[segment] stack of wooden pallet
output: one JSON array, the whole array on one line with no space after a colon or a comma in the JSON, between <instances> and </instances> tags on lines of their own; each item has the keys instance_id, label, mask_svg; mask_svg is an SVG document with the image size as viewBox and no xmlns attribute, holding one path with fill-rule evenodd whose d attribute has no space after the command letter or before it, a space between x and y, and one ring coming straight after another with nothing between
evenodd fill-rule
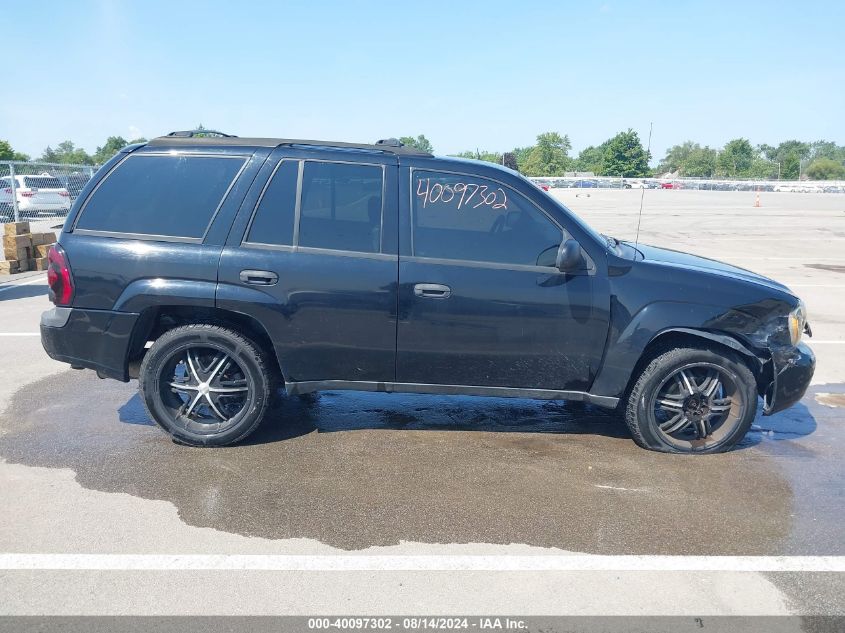
<instances>
[{"instance_id":1,"label":"stack of wooden pallet","mask_svg":"<svg viewBox=\"0 0 845 633\"><path fill-rule=\"evenodd\" d=\"M4 224L3 247L5 261L0 261L0 274L13 274L33 270L46 270L48 266L47 257L49 249L55 241L55 233L31 233L29 222L16 222Z\"/></svg>"}]
</instances>

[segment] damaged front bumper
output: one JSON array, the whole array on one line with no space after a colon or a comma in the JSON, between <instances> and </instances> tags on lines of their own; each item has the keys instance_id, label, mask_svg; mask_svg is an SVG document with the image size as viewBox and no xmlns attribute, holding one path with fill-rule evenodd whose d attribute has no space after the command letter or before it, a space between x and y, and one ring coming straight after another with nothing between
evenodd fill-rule
<instances>
[{"instance_id":1,"label":"damaged front bumper","mask_svg":"<svg viewBox=\"0 0 845 633\"><path fill-rule=\"evenodd\" d=\"M809 386L815 367L815 356L811 349L803 342L793 347L778 347L772 349L773 379L764 391L764 415L770 415L790 407L801 399Z\"/></svg>"}]
</instances>

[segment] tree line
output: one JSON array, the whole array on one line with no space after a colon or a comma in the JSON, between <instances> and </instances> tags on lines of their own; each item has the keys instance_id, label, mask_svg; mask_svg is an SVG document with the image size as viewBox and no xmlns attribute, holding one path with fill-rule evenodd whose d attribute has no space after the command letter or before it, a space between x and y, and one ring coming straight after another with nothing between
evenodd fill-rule
<instances>
[{"instance_id":1,"label":"tree line","mask_svg":"<svg viewBox=\"0 0 845 633\"><path fill-rule=\"evenodd\" d=\"M776 146L766 144L754 145L746 138L732 139L721 150L689 141L670 147L655 169L648 166L651 155L644 149L637 133L630 129L616 135L599 145L586 147L576 157L569 155L572 149L569 137L556 132L548 132L538 135L534 146L514 148L511 152L503 153L479 150L462 152L454 156L488 161L508 166L528 176L561 176L569 172L590 172L598 176L635 177L659 176L669 173L682 177L768 179L796 180L805 176L812 180L845 180L845 147L830 141L805 142L796 140L785 141ZM430 152L434 149L424 135L400 138L405 144Z\"/></svg>"},{"instance_id":2,"label":"tree line","mask_svg":"<svg viewBox=\"0 0 845 633\"><path fill-rule=\"evenodd\" d=\"M796 140L785 141L776 146L765 144L753 145L745 138L733 139L719 149L689 141L670 147L655 169L649 166L651 156L635 131L627 129L598 145L585 148L576 156L571 156L572 148L568 135L552 131L539 134L534 145L515 148L507 152L480 150L462 152L453 156L482 160L505 165L528 176L560 176L573 172L589 172L598 176L633 177L660 176L668 172L683 177L773 179L794 180L805 176L811 180L845 179L845 147L830 141L805 142ZM46 148L36 160L44 162L86 165L102 165L127 144L147 141L142 138L127 140L120 136L110 136L92 155L68 140ZM30 156L14 150L8 141L0 140L0 161L30 161ZM433 154L434 148L425 135L400 137L401 143Z\"/></svg>"}]
</instances>

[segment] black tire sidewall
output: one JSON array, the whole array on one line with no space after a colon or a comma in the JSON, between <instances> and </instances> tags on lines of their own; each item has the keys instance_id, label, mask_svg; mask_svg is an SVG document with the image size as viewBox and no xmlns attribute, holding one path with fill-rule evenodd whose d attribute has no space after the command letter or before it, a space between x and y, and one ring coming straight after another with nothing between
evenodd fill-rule
<instances>
[{"instance_id":1,"label":"black tire sidewall","mask_svg":"<svg viewBox=\"0 0 845 633\"><path fill-rule=\"evenodd\" d=\"M144 404L151 417L178 442L194 446L223 446L236 442L250 434L258 425L266 412L270 391L270 381L257 349L246 339L234 332L219 327L187 326L170 331L158 338L144 358L139 373L139 386ZM239 364L245 375L249 387L248 400L234 425L219 433L198 433L192 432L175 423L171 412L164 404L160 396L162 366L174 353L192 346L200 346L218 349L228 354Z\"/></svg>"},{"instance_id":2,"label":"black tire sidewall","mask_svg":"<svg viewBox=\"0 0 845 633\"><path fill-rule=\"evenodd\" d=\"M755 418L757 409L757 398L756 383L752 373L741 361L731 354L715 352L703 349L679 348L658 356L647 367L643 373L643 380L637 384L636 391L630 395L636 398L635 412L636 420L628 420L629 424L635 423L643 443L648 448L664 452L699 454L718 453L729 449L745 436ZM741 391L745 404L743 416L735 422L735 428L717 443L706 447L684 450L668 442L658 430L658 424L650 404L652 395L660 386L667 377L682 367L691 363L706 363L717 366L729 375Z\"/></svg>"}]
</instances>

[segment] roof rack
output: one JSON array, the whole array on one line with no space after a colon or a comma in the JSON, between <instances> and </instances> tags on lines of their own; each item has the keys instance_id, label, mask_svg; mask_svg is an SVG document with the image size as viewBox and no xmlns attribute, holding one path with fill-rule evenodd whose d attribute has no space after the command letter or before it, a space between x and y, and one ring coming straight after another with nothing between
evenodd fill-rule
<instances>
[{"instance_id":1,"label":"roof rack","mask_svg":"<svg viewBox=\"0 0 845 633\"><path fill-rule=\"evenodd\" d=\"M216 130L200 129L194 129L196 130L180 131L173 131L166 135L167 137L190 138L214 137L219 138L236 138L236 136L224 133Z\"/></svg>"},{"instance_id":2,"label":"roof rack","mask_svg":"<svg viewBox=\"0 0 845 633\"><path fill-rule=\"evenodd\" d=\"M349 149L376 152L387 154L413 156L431 157L432 154L404 145L395 138L382 139L373 144L365 144L302 139L262 138L251 138L239 137L218 133L221 136L197 136L198 133L209 134L211 130L196 130L183 132L173 132L163 137L160 137L149 142L152 146L160 145L187 144L229 145L271 147L285 146L322 148L329 149Z\"/></svg>"}]
</instances>

